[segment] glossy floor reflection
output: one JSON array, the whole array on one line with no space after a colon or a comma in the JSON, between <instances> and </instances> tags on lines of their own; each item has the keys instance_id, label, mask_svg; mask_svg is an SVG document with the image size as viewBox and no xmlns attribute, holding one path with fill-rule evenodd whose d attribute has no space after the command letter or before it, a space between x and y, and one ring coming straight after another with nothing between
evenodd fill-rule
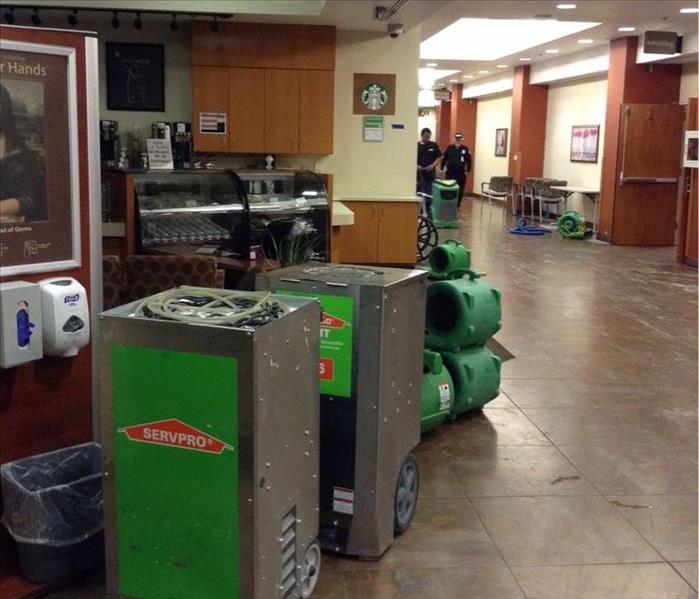
<instances>
[{"instance_id":1,"label":"glossy floor reflection","mask_svg":"<svg viewBox=\"0 0 699 599\"><path fill-rule=\"evenodd\" d=\"M417 451L422 476L421 497L414 524L378 563L324 556L317 599L684 599L697 598L697 272L675 262L673 248L635 248L562 240L553 235L530 237L510 235L501 208L485 209L483 219L465 203L460 230L442 231L443 237L459 237L472 251L472 263L503 293L504 327L496 338L517 357L503 366L502 396L482 411L449 423L424 438ZM51 599L104 598L104 584L99 579L53 595Z\"/></svg>"}]
</instances>

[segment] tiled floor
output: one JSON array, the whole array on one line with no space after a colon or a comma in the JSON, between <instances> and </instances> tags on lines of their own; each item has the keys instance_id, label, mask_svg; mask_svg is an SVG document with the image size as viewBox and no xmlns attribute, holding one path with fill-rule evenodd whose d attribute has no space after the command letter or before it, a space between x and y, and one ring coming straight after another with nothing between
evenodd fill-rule
<instances>
[{"instance_id":1,"label":"tiled floor","mask_svg":"<svg viewBox=\"0 0 699 599\"><path fill-rule=\"evenodd\" d=\"M481 219L465 205L460 231L444 231L444 237L459 236L472 251L473 266L488 273L488 280L503 292L504 327L497 337L517 358L503 365L502 396L482 411L449 423L424 438L417 451L422 473L421 497L415 522L378 563L325 556L317 599L688 599L697 597L697 278L695 270L676 264L672 248L628 248L560 239L555 236L524 237L507 234L501 211L495 207ZM53 599L100 598L106 596L99 580L53 595Z\"/></svg>"}]
</instances>

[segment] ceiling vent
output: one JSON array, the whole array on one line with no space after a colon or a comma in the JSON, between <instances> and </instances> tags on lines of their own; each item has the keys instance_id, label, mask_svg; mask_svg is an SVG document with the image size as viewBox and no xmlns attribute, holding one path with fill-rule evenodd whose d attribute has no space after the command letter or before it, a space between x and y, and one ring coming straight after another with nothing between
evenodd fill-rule
<instances>
[{"instance_id":1,"label":"ceiling vent","mask_svg":"<svg viewBox=\"0 0 699 599\"><path fill-rule=\"evenodd\" d=\"M404 7L408 2L408 0L397 0L387 7L385 6L376 6L374 9L374 20L386 21L390 19L398 13L400 9Z\"/></svg>"}]
</instances>

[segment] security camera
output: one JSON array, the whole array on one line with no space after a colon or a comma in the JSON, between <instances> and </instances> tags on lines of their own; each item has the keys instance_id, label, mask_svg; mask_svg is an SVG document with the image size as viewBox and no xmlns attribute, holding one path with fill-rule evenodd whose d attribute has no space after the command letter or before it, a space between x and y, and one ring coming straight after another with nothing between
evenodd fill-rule
<instances>
[{"instance_id":1,"label":"security camera","mask_svg":"<svg viewBox=\"0 0 699 599\"><path fill-rule=\"evenodd\" d=\"M396 39L403 33L404 29L402 24L387 24L387 31L389 35L392 39Z\"/></svg>"}]
</instances>

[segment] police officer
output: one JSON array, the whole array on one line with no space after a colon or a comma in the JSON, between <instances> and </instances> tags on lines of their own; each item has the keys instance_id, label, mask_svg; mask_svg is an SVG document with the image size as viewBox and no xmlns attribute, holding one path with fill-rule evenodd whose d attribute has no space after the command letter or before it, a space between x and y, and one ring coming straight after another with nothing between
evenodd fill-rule
<instances>
[{"instance_id":1,"label":"police officer","mask_svg":"<svg viewBox=\"0 0 699 599\"><path fill-rule=\"evenodd\" d=\"M442 155L440 148L435 142L431 141L431 131L428 127L421 130L421 138L417 145L417 182L418 192L432 196L432 184L435 178L435 172L440 159ZM425 198L428 213L431 215L431 198Z\"/></svg>"},{"instance_id":2,"label":"police officer","mask_svg":"<svg viewBox=\"0 0 699 599\"><path fill-rule=\"evenodd\" d=\"M468 147L462 144L463 134L457 131L454 136L454 143L448 146L443 156L441 165L443 169L446 168L446 178L455 180L459 186L458 207L460 208L464 191L466 179L466 174L471 171L472 163L472 159Z\"/></svg>"}]
</instances>

